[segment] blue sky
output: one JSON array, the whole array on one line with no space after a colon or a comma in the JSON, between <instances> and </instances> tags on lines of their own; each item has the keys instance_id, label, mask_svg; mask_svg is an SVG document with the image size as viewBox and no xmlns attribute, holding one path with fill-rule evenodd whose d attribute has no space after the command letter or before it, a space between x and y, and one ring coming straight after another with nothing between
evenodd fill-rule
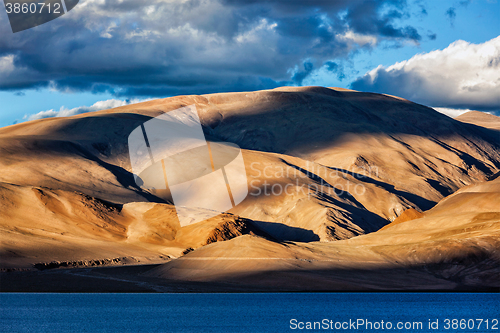
<instances>
[{"instance_id":1,"label":"blue sky","mask_svg":"<svg viewBox=\"0 0 500 333\"><path fill-rule=\"evenodd\" d=\"M0 7L0 126L45 117L70 115L147 99L177 95L265 89L285 85L314 85L333 86L398 95L429 106L458 110L472 109L496 113L500 108L500 7L499 1L476 0L468 1L413 1L311 0L307 1L279 0L262 1L252 0L82 0L75 8L62 17L40 26L13 34L5 10Z\"/></svg>"}]
</instances>

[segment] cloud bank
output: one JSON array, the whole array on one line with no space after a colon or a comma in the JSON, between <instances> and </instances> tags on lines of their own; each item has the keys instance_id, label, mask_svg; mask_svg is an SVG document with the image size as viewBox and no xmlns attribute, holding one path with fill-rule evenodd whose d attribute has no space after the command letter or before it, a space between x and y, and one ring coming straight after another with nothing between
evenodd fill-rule
<instances>
[{"instance_id":1,"label":"cloud bank","mask_svg":"<svg viewBox=\"0 0 500 333\"><path fill-rule=\"evenodd\" d=\"M411 15L405 0L366 1L358 0L260 1L248 0L83 0L69 13L47 24L12 35L6 15L0 15L0 90L34 89L44 87L64 91L108 92L116 96L165 96L177 94L251 90L271 88L285 84L298 84L314 69L320 68L333 61L338 63L361 48L369 49L384 42L388 47L408 42L417 44L422 38L417 28L404 23Z\"/></svg>"},{"instance_id":2,"label":"cloud bank","mask_svg":"<svg viewBox=\"0 0 500 333\"><path fill-rule=\"evenodd\" d=\"M452 118L454 118L473 110L467 109L458 109L442 108L434 107L435 110Z\"/></svg>"},{"instance_id":3,"label":"cloud bank","mask_svg":"<svg viewBox=\"0 0 500 333\"><path fill-rule=\"evenodd\" d=\"M109 99L111 100L99 101L90 106L82 106L70 109L63 107L57 111L53 109L39 112L35 114L29 115L25 115L22 119L28 121L47 118L56 117L67 117L89 112L104 110L122 106L141 102L146 100L125 100Z\"/></svg>"},{"instance_id":4,"label":"cloud bank","mask_svg":"<svg viewBox=\"0 0 500 333\"><path fill-rule=\"evenodd\" d=\"M500 110L500 36L481 44L474 44L459 40L451 44L447 48L417 55L408 60L400 62L386 68L382 66L377 67L356 80L351 85L352 89L397 95L416 102L435 107L441 107L453 109L468 109L484 111Z\"/></svg>"}]
</instances>

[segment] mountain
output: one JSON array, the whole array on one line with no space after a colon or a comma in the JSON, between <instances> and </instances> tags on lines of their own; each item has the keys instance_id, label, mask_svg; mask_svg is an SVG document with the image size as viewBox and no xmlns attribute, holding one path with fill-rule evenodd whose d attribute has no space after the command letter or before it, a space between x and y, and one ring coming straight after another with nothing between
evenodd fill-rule
<instances>
[{"instance_id":1,"label":"mountain","mask_svg":"<svg viewBox=\"0 0 500 333\"><path fill-rule=\"evenodd\" d=\"M387 287L380 269L403 271L408 267L416 274L401 284L453 288L460 284L429 273L427 266L470 256L472 249L479 247L480 257L495 263L498 247L493 213L499 212L495 205L481 202L499 202L494 177L500 170L500 135L495 124L500 118L476 113L452 119L429 108L398 97L335 88L313 87L285 87L266 91L173 97L65 118L48 118L0 128L0 190L1 264L4 269L24 267L56 261L61 265L81 266L78 261L126 263L140 261L144 263L168 262L149 275L161 278L187 265L178 279L210 280L213 273L226 282L229 272L222 261L189 260L189 258L226 256L240 264L231 266L237 276L271 270L288 276L313 269L348 274L343 281L328 282L332 289L343 286L364 288L372 282L349 283L353 270L369 271L380 277L372 288ZM196 105L206 138L209 142L228 141L241 146L250 195L227 213L199 223L180 227L168 191L142 189L135 183L129 158L128 137L133 130L150 119L187 105ZM479 199L461 197L462 190L495 187ZM264 258L261 263L250 264L239 258L249 255ZM459 247L455 241L455 228L465 230ZM431 251L430 244L441 244L450 251ZM469 228L483 228L484 235L470 234ZM410 247L417 252L414 256L406 252ZM192 214L206 214L202 209ZM324 277L307 277L324 281ZM478 245L468 240L477 238Z\"/></svg>"},{"instance_id":2,"label":"mountain","mask_svg":"<svg viewBox=\"0 0 500 333\"><path fill-rule=\"evenodd\" d=\"M253 236L243 236L224 242L211 244L174 261L162 265L148 272L148 276L180 280L220 282L252 288L280 290L416 290L450 289L481 290L491 288L500 288L500 213L498 204L500 196L500 177L494 180L466 187L443 200L423 216L400 223L380 231L346 240L333 242L293 243L277 243Z\"/></svg>"},{"instance_id":3,"label":"mountain","mask_svg":"<svg viewBox=\"0 0 500 333\"><path fill-rule=\"evenodd\" d=\"M496 130L500 130L500 118L491 114L486 113L477 111L469 111L455 118L455 119L465 123L473 124L479 126Z\"/></svg>"},{"instance_id":4,"label":"mountain","mask_svg":"<svg viewBox=\"0 0 500 333\"><path fill-rule=\"evenodd\" d=\"M193 225L181 228L175 210L171 205L142 202L120 205L97 199L81 193L37 187L23 186L1 183L0 188L1 207L0 220L2 231L0 235L2 268L28 268L36 264L56 262L63 263L76 263L80 261L113 260L117 263L148 263L163 262L173 256L180 256L185 249L199 247L213 242L227 240L247 233L260 234L247 220L231 214L223 214Z\"/></svg>"}]
</instances>

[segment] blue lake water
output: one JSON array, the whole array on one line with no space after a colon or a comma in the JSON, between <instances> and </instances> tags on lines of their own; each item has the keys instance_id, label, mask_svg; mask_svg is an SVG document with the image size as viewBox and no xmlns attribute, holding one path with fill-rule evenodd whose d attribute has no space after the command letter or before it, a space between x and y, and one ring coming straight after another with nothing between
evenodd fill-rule
<instances>
[{"instance_id":1,"label":"blue lake water","mask_svg":"<svg viewBox=\"0 0 500 333\"><path fill-rule=\"evenodd\" d=\"M311 331L316 321L316 331L358 331L363 332L398 331L398 323L402 332L500 332L500 294L446 293L272 293L250 294L0 294L0 332L223 332L286 332ZM434 325L438 329L429 329L429 319Z\"/></svg>"}]
</instances>

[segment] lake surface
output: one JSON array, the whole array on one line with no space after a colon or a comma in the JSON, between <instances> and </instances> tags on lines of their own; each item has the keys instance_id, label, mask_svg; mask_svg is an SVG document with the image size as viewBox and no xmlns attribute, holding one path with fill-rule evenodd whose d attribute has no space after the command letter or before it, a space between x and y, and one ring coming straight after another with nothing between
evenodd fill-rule
<instances>
[{"instance_id":1,"label":"lake surface","mask_svg":"<svg viewBox=\"0 0 500 333\"><path fill-rule=\"evenodd\" d=\"M500 294L446 293L270 293L248 294L24 294L0 294L0 332L218 332L284 332L313 331L314 325L317 331L350 331L375 332L397 330L412 332L500 332ZM433 324L438 329L429 329L429 319Z\"/></svg>"}]
</instances>

